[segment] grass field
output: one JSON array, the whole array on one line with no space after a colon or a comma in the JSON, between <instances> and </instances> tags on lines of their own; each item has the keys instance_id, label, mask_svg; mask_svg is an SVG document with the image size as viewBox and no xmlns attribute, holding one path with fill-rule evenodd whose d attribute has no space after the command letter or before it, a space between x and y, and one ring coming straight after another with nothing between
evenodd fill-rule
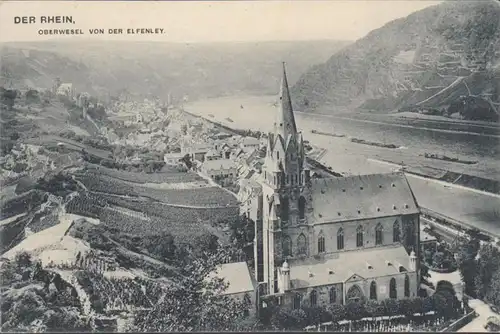
<instances>
[{"instance_id":1,"label":"grass field","mask_svg":"<svg viewBox=\"0 0 500 334\"><path fill-rule=\"evenodd\" d=\"M91 191L131 197L145 197L157 201L174 205L200 207L221 207L238 206L238 201L234 196L220 188L206 183L206 187L200 187L188 189L178 189L166 187L162 189L155 187L149 187L143 184L127 181L123 181L123 178L132 179L132 175L135 174L144 181L151 181L151 176L156 174L134 173L117 171L122 178L120 179L99 173L96 171L86 171L85 173L76 173L76 179L81 182ZM159 173L156 180L162 180L169 179L171 184L186 182L188 180L204 181L198 176L191 173Z\"/></svg>"},{"instance_id":2,"label":"grass field","mask_svg":"<svg viewBox=\"0 0 500 334\"><path fill-rule=\"evenodd\" d=\"M167 166L163 167L162 171L153 173L144 173L132 172L108 168L106 167L89 164L89 170L94 170L99 172L99 173L119 180L137 183L167 183L190 182L205 180L193 172L182 172L178 171L174 168L170 168Z\"/></svg>"},{"instance_id":3,"label":"grass field","mask_svg":"<svg viewBox=\"0 0 500 334\"><path fill-rule=\"evenodd\" d=\"M44 135L36 137L26 139L23 141L27 144L46 146L55 145L59 143L63 143L66 149L72 150L80 152L83 148L90 154L104 159L108 159L111 152L106 150L98 149L92 147L76 141L55 135Z\"/></svg>"}]
</instances>

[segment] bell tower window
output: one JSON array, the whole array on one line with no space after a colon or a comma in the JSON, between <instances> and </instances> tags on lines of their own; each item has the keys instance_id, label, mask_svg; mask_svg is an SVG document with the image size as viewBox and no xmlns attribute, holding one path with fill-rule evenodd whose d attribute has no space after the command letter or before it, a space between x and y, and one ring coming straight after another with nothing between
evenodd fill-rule
<instances>
[{"instance_id":1,"label":"bell tower window","mask_svg":"<svg viewBox=\"0 0 500 334\"><path fill-rule=\"evenodd\" d=\"M280 216L283 223L287 222L289 218L289 200L287 197L283 197L281 200L281 214Z\"/></svg>"},{"instance_id":2,"label":"bell tower window","mask_svg":"<svg viewBox=\"0 0 500 334\"><path fill-rule=\"evenodd\" d=\"M304 219L305 217L305 211L306 201L304 197L302 196L300 196L299 201L299 219Z\"/></svg>"}]
</instances>

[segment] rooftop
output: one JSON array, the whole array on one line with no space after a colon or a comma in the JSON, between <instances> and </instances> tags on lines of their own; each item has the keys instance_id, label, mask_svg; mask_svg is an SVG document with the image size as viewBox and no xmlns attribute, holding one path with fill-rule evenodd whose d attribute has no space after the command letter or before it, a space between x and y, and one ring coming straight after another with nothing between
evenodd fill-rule
<instances>
[{"instance_id":1,"label":"rooftop","mask_svg":"<svg viewBox=\"0 0 500 334\"><path fill-rule=\"evenodd\" d=\"M234 263L229 263L223 264L219 266L214 274L216 277L223 278L229 285L224 293L225 295L255 291L254 282L253 280L246 262L238 262Z\"/></svg>"},{"instance_id":2,"label":"rooftop","mask_svg":"<svg viewBox=\"0 0 500 334\"><path fill-rule=\"evenodd\" d=\"M409 270L409 256L402 245L395 245L382 248L375 247L362 250L345 251L327 255L322 259L311 258L302 260L289 260L291 284L294 289L301 288L319 286L344 282L350 279L362 278L367 279L376 277L392 275Z\"/></svg>"},{"instance_id":3,"label":"rooftop","mask_svg":"<svg viewBox=\"0 0 500 334\"><path fill-rule=\"evenodd\" d=\"M419 213L419 208L409 185L403 173L391 173L331 178L324 178L312 179L312 195L315 220L319 222L331 222L364 219Z\"/></svg>"},{"instance_id":4,"label":"rooftop","mask_svg":"<svg viewBox=\"0 0 500 334\"><path fill-rule=\"evenodd\" d=\"M252 137L244 137L241 142L244 145L260 145L260 140L256 138Z\"/></svg>"},{"instance_id":5,"label":"rooftop","mask_svg":"<svg viewBox=\"0 0 500 334\"><path fill-rule=\"evenodd\" d=\"M215 170L224 169L237 168L236 164L231 160L226 159L223 159L219 160L206 160L202 165L205 170Z\"/></svg>"}]
</instances>

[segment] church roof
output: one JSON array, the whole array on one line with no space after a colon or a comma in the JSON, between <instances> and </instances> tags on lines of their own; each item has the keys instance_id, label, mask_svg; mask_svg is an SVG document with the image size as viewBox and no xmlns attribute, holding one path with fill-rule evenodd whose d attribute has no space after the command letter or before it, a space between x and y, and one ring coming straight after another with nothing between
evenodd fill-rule
<instances>
[{"instance_id":1,"label":"church roof","mask_svg":"<svg viewBox=\"0 0 500 334\"><path fill-rule=\"evenodd\" d=\"M353 176L334 178L311 179L312 203L315 220L319 222L332 222L365 219L419 213L418 205L405 176L401 173L391 173L387 174L380 174Z\"/></svg>"},{"instance_id":2,"label":"church roof","mask_svg":"<svg viewBox=\"0 0 500 334\"><path fill-rule=\"evenodd\" d=\"M375 277L394 275L402 272L409 271L409 256L404 247L400 244L387 247L378 247L359 250L346 251L328 255L323 259L310 258L302 260L290 260L290 276L292 289L296 289L340 283L359 278L364 279L369 279Z\"/></svg>"},{"instance_id":3,"label":"church roof","mask_svg":"<svg viewBox=\"0 0 500 334\"><path fill-rule=\"evenodd\" d=\"M215 276L224 279L226 283L230 283L228 287L223 294L227 295L245 292L249 292L254 291L255 287L251 274L246 262L237 262L235 263L229 263L221 264L211 276Z\"/></svg>"}]
</instances>

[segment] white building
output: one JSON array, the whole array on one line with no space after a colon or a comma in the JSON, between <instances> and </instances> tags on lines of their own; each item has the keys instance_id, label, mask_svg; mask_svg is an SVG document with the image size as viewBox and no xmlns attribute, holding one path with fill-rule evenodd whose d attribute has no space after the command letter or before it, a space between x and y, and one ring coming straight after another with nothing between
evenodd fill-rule
<instances>
[{"instance_id":1,"label":"white building","mask_svg":"<svg viewBox=\"0 0 500 334\"><path fill-rule=\"evenodd\" d=\"M168 153L164 155L164 160L167 165L176 166L180 164L180 159L184 158L182 153Z\"/></svg>"},{"instance_id":2,"label":"white building","mask_svg":"<svg viewBox=\"0 0 500 334\"><path fill-rule=\"evenodd\" d=\"M208 160L203 163L201 167L201 172L215 180L220 180L224 179L229 181L233 181L237 176L237 165L233 161L224 159L225 160Z\"/></svg>"},{"instance_id":3,"label":"white building","mask_svg":"<svg viewBox=\"0 0 500 334\"><path fill-rule=\"evenodd\" d=\"M260 145L260 140L256 138L252 137L244 137L241 141L240 143L240 147L244 149L245 151L249 151L255 149L259 149Z\"/></svg>"},{"instance_id":4,"label":"white building","mask_svg":"<svg viewBox=\"0 0 500 334\"><path fill-rule=\"evenodd\" d=\"M57 89L57 95L68 96L66 97L73 98L74 96L74 90L72 84L73 83L62 83Z\"/></svg>"}]
</instances>

